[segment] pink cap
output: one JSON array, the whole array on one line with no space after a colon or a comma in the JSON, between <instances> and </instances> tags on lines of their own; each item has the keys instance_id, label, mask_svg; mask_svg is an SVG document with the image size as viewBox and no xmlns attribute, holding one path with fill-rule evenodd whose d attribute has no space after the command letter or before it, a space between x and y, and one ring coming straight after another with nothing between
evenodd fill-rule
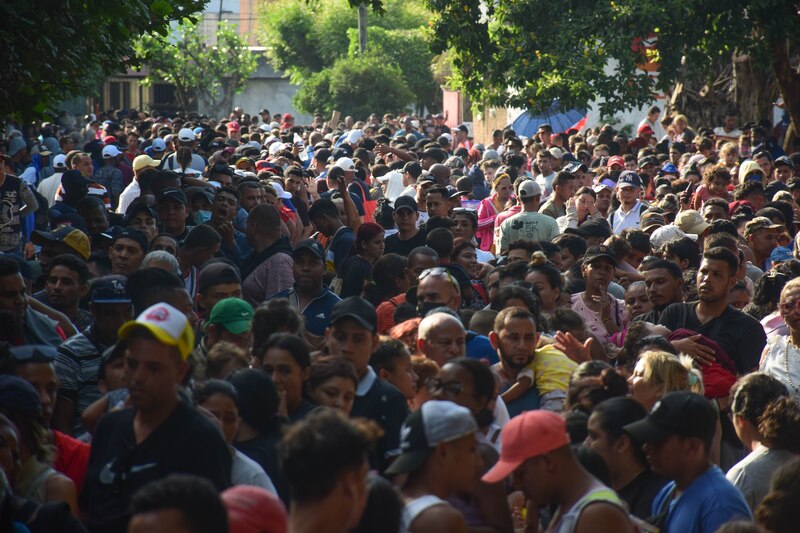
<instances>
[{"instance_id":1,"label":"pink cap","mask_svg":"<svg viewBox=\"0 0 800 533\"><path fill-rule=\"evenodd\" d=\"M260 487L243 485L238 485L225 490L221 496L228 513L230 533L285 533L287 529L287 515L285 507L281 500L275 495Z\"/></svg>"},{"instance_id":2,"label":"pink cap","mask_svg":"<svg viewBox=\"0 0 800 533\"><path fill-rule=\"evenodd\" d=\"M618 155L610 157L607 163L607 168L609 168L614 165L619 165L620 167L624 167L624 162L625 164L623 157Z\"/></svg>"},{"instance_id":3,"label":"pink cap","mask_svg":"<svg viewBox=\"0 0 800 533\"><path fill-rule=\"evenodd\" d=\"M559 415L549 411L540 410L526 412L511 419L502 430L501 436L502 446L500 460L481 479L487 483L498 483L507 477L520 465L527 459L538 456L568 445L569 440L564 419Z\"/></svg>"},{"instance_id":4,"label":"pink cap","mask_svg":"<svg viewBox=\"0 0 800 533\"><path fill-rule=\"evenodd\" d=\"M239 131L240 127L239 123L235 121L228 122L227 129L229 131Z\"/></svg>"}]
</instances>

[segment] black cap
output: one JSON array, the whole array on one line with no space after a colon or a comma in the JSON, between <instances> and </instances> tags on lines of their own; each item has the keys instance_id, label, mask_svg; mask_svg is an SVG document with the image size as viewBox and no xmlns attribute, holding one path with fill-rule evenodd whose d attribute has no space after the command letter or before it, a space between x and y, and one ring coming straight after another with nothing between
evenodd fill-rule
<instances>
[{"instance_id":1,"label":"black cap","mask_svg":"<svg viewBox=\"0 0 800 533\"><path fill-rule=\"evenodd\" d=\"M632 171L623 171L620 175L617 181L617 188L621 188L623 186L631 186L639 188L643 187L642 186L641 181L638 174Z\"/></svg>"},{"instance_id":2,"label":"black cap","mask_svg":"<svg viewBox=\"0 0 800 533\"><path fill-rule=\"evenodd\" d=\"M787 166L792 169L794 168L794 164L792 160L787 156L784 155L779 157L775 159L774 164L775 167L782 165Z\"/></svg>"},{"instance_id":3,"label":"black cap","mask_svg":"<svg viewBox=\"0 0 800 533\"><path fill-rule=\"evenodd\" d=\"M566 228L564 232L567 233L573 233L585 238L592 237L599 237L605 239L612 235L612 231L608 223L604 220L589 219L577 228Z\"/></svg>"},{"instance_id":4,"label":"black cap","mask_svg":"<svg viewBox=\"0 0 800 533\"><path fill-rule=\"evenodd\" d=\"M194 186L186 188L185 192L187 199L191 201L195 196L199 194L203 195L208 202L211 203L213 202L214 195L213 191L207 188L198 186Z\"/></svg>"},{"instance_id":5,"label":"black cap","mask_svg":"<svg viewBox=\"0 0 800 533\"><path fill-rule=\"evenodd\" d=\"M188 205L188 201L186 195L182 190L174 188L167 188L162 191L157 200L157 203L161 203L165 199L171 199L180 203L184 205Z\"/></svg>"},{"instance_id":6,"label":"black cap","mask_svg":"<svg viewBox=\"0 0 800 533\"><path fill-rule=\"evenodd\" d=\"M800 188L800 177L792 177L794 178L790 178L787 182L787 186L790 191L799 190Z\"/></svg>"},{"instance_id":7,"label":"black cap","mask_svg":"<svg viewBox=\"0 0 800 533\"><path fill-rule=\"evenodd\" d=\"M393 208L396 212L402 209L409 209L415 212L418 212L418 206L417 201L414 197L403 195L395 199Z\"/></svg>"},{"instance_id":8,"label":"black cap","mask_svg":"<svg viewBox=\"0 0 800 533\"><path fill-rule=\"evenodd\" d=\"M300 251L304 250L308 250L312 252L318 259L324 262L325 260L325 254L324 249L320 243L316 240L310 238L299 241L295 246L292 253L293 256L297 255Z\"/></svg>"},{"instance_id":9,"label":"black cap","mask_svg":"<svg viewBox=\"0 0 800 533\"><path fill-rule=\"evenodd\" d=\"M564 166L562 170L571 174L580 171L584 172L588 172L588 167L584 164L577 161L573 161L568 164Z\"/></svg>"},{"instance_id":10,"label":"black cap","mask_svg":"<svg viewBox=\"0 0 800 533\"><path fill-rule=\"evenodd\" d=\"M0 408L5 408L20 412L25 415L32 417L41 422L42 420L40 399L38 394L30 383L16 376L6 375L0 375Z\"/></svg>"},{"instance_id":11,"label":"black cap","mask_svg":"<svg viewBox=\"0 0 800 533\"><path fill-rule=\"evenodd\" d=\"M129 205L125 213L125 224L129 223L130 219L140 212L144 212L145 213L152 218L157 219L157 216L154 210L148 205L141 201L137 201Z\"/></svg>"},{"instance_id":12,"label":"black cap","mask_svg":"<svg viewBox=\"0 0 800 533\"><path fill-rule=\"evenodd\" d=\"M321 149L315 150L314 155L314 159L327 163L329 159L330 159L332 155L332 151L326 147Z\"/></svg>"},{"instance_id":13,"label":"black cap","mask_svg":"<svg viewBox=\"0 0 800 533\"><path fill-rule=\"evenodd\" d=\"M78 186L89 186L92 182L92 181L84 177L80 171L76 170L68 170L62 174L61 181L62 186L66 189Z\"/></svg>"},{"instance_id":14,"label":"black cap","mask_svg":"<svg viewBox=\"0 0 800 533\"><path fill-rule=\"evenodd\" d=\"M416 179L421 175L423 170L420 164L416 161L412 161L405 164L403 168L403 173L409 173L412 177Z\"/></svg>"},{"instance_id":15,"label":"black cap","mask_svg":"<svg viewBox=\"0 0 800 533\"><path fill-rule=\"evenodd\" d=\"M416 179L416 184L420 185L421 184L436 184L436 177L429 173L430 172L423 171L421 175Z\"/></svg>"},{"instance_id":16,"label":"black cap","mask_svg":"<svg viewBox=\"0 0 800 533\"><path fill-rule=\"evenodd\" d=\"M90 299L92 303L130 303L131 299L126 290L127 277L120 275L107 275L95 279L91 284Z\"/></svg>"},{"instance_id":17,"label":"black cap","mask_svg":"<svg viewBox=\"0 0 800 533\"><path fill-rule=\"evenodd\" d=\"M616 265L617 258L613 249L605 245L596 245L588 248L582 260L583 264L587 264L599 258L604 257L609 259Z\"/></svg>"},{"instance_id":18,"label":"black cap","mask_svg":"<svg viewBox=\"0 0 800 533\"><path fill-rule=\"evenodd\" d=\"M377 332L377 315L374 306L359 296L351 296L335 304L332 310L330 321L332 326L338 321L345 318L349 318L358 322L359 324L373 332Z\"/></svg>"},{"instance_id":19,"label":"black cap","mask_svg":"<svg viewBox=\"0 0 800 533\"><path fill-rule=\"evenodd\" d=\"M217 285L231 283L241 283L241 277L237 268L225 262L218 261L210 264L201 269L198 276L198 292L205 293L211 287Z\"/></svg>"},{"instance_id":20,"label":"black cap","mask_svg":"<svg viewBox=\"0 0 800 533\"><path fill-rule=\"evenodd\" d=\"M132 240L138 243L145 254L149 251L149 244L146 235L141 231L134 228L127 227L115 232L112 237L111 246L119 239L124 238Z\"/></svg>"},{"instance_id":21,"label":"black cap","mask_svg":"<svg viewBox=\"0 0 800 533\"><path fill-rule=\"evenodd\" d=\"M622 427L624 431L640 444L660 442L673 435L684 437L696 437L707 441L714 437L717 419L717 415L710 402L701 396L687 391L677 391L666 394L656 403L647 417Z\"/></svg>"}]
</instances>

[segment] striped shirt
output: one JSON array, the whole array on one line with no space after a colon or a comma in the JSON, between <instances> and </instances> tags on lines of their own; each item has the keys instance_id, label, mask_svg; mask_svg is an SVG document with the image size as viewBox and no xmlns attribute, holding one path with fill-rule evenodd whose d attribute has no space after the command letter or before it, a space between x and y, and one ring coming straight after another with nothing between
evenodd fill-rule
<instances>
[{"instance_id":1,"label":"striped shirt","mask_svg":"<svg viewBox=\"0 0 800 533\"><path fill-rule=\"evenodd\" d=\"M55 363L56 372L61 382L59 396L75 403L75 417L72 435L79 436L86 431L80 417L86 408L101 397L101 393L98 387L98 374L102 359L102 353L107 347L100 344L94 340L92 333L93 328L90 328L70 338L58 348L58 353Z\"/></svg>"}]
</instances>

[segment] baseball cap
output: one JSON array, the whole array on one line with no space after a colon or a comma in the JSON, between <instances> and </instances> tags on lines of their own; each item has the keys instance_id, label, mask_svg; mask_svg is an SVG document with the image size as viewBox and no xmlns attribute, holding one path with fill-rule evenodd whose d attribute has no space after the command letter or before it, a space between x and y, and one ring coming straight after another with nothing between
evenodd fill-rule
<instances>
[{"instance_id":1,"label":"baseball cap","mask_svg":"<svg viewBox=\"0 0 800 533\"><path fill-rule=\"evenodd\" d=\"M769 218L761 216L762 217L756 217L745 224L744 238L746 239L755 232L765 229L779 229L785 227L780 224L774 224Z\"/></svg>"},{"instance_id":2,"label":"baseball cap","mask_svg":"<svg viewBox=\"0 0 800 533\"><path fill-rule=\"evenodd\" d=\"M660 248L667 242L680 239L688 236L688 235L672 223L659 228L657 228L651 233L650 240L652 248L656 250Z\"/></svg>"},{"instance_id":3,"label":"baseball cap","mask_svg":"<svg viewBox=\"0 0 800 533\"><path fill-rule=\"evenodd\" d=\"M212 309L208 320L208 324L214 324L224 326L227 331L236 335L244 333L250 329L254 312L253 308L249 303L239 298L231 297L223 299L216 303Z\"/></svg>"},{"instance_id":4,"label":"baseball cap","mask_svg":"<svg viewBox=\"0 0 800 533\"><path fill-rule=\"evenodd\" d=\"M421 185L431 185L436 183L435 177L427 171L423 171L416 179L416 184Z\"/></svg>"},{"instance_id":5,"label":"baseball cap","mask_svg":"<svg viewBox=\"0 0 800 533\"><path fill-rule=\"evenodd\" d=\"M397 198L394 203L394 209L396 212L402 209L409 209L415 212L418 212L418 205L416 199L413 197L404 195Z\"/></svg>"},{"instance_id":6,"label":"baseball cap","mask_svg":"<svg viewBox=\"0 0 800 533\"><path fill-rule=\"evenodd\" d=\"M615 155L617 156L611 156L608 160L606 165L608 169L609 168L614 165L617 165L624 168L624 160L622 156Z\"/></svg>"},{"instance_id":7,"label":"baseball cap","mask_svg":"<svg viewBox=\"0 0 800 533\"><path fill-rule=\"evenodd\" d=\"M339 320L346 318L350 318L356 320L359 324L373 332L377 332L377 315L374 306L359 296L351 296L336 303L333 307L330 319L330 323L333 325Z\"/></svg>"},{"instance_id":8,"label":"baseball cap","mask_svg":"<svg viewBox=\"0 0 800 533\"><path fill-rule=\"evenodd\" d=\"M198 275L198 292L205 293L210 287L221 284L234 283L241 283L241 278L237 269L228 263L219 261L210 264L202 268Z\"/></svg>"},{"instance_id":9,"label":"baseball cap","mask_svg":"<svg viewBox=\"0 0 800 533\"><path fill-rule=\"evenodd\" d=\"M420 164L416 161L412 161L405 164L403 168L403 173L409 173L412 177L417 178L422 174L423 170Z\"/></svg>"},{"instance_id":10,"label":"baseball cap","mask_svg":"<svg viewBox=\"0 0 800 533\"><path fill-rule=\"evenodd\" d=\"M164 152L166 149L166 143L165 139L157 138L152 141L151 146L152 150L155 152Z\"/></svg>"},{"instance_id":11,"label":"baseball cap","mask_svg":"<svg viewBox=\"0 0 800 533\"><path fill-rule=\"evenodd\" d=\"M577 228L566 228L564 232L576 234L584 238L593 237L599 237L605 239L611 236L612 232L608 223L604 220L589 219Z\"/></svg>"},{"instance_id":12,"label":"baseball cap","mask_svg":"<svg viewBox=\"0 0 800 533\"><path fill-rule=\"evenodd\" d=\"M146 154L142 154L134 158L132 165L133 170L136 171L149 167L157 167L161 162L161 160L155 160Z\"/></svg>"},{"instance_id":13,"label":"baseball cap","mask_svg":"<svg viewBox=\"0 0 800 533\"><path fill-rule=\"evenodd\" d=\"M324 162L328 161L332 154L331 150L327 148L322 148L315 151L314 155L314 159Z\"/></svg>"},{"instance_id":14,"label":"baseball cap","mask_svg":"<svg viewBox=\"0 0 800 533\"><path fill-rule=\"evenodd\" d=\"M186 142L193 141L196 139L194 131L188 128L182 128L178 134L178 140Z\"/></svg>"},{"instance_id":15,"label":"baseball cap","mask_svg":"<svg viewBox=\"0 0 800 533\"><path fill-rule=\"evenodd\" d=\"M505 479L520 465L527 459L539 456L569 445L569 438L564 419L559 415L550 411L542 410L535 410L526 412L513 418L506 424L501 433L501 451L499 461L480 479L487 483L497 483Z\"/></svg>"},{"instance_id":16,"label":"baseball cap","mask_svg":"<svg viewBox=\"0 0 800 533\"><path fill-rule=\"evenodd\" d=\"M696 235L700 235L710 227L710 224L706 222L700 213L695 210L685 210L678 213L676 216L674 224L682 231L687 234Z\"/></svg>"},{"instance_id":17,"label":"baseball cap","mask_svg":"<svg viewBox=\"0 0 800 533\"><path fill-rule=\"evenodd\" d=\"M638 134L646 133L653 134L654 132L651 126L650 126L646 124L641 124L643 125L640 125L637 131Z\"/></svg>"},{"instance_id":18,"label":"baseball cap","mask_svg":"<svg viewBox=\"0 0 800 533\"><path fill-rule=\"evenodd\" d=\"M41 422L42 418L41 411L41 405L39 395L30 383L16 376L2 374L0 377L0 407L8 408L34 418Z\"/></svg>"},{"instance_id":19,"label":"baseball cap","mask_svg":"<svg viewBox=\"0 0 800 533\"><path fill-rule=\"evenodd\" d=\"M549 149L550 154L556 159L560 159L563 157L564 153L560 148L557 147L553 147Z\"/></svg>"},{"instance_id":20,"label":"baseball cap","mask_svg":"<svg viewBox=\"0 0 800 533\"><path fill-rule=\"evenodd\" d=\"M363 132L359 129L353 129L344 137L344 142L348 143L353 144L357 143L363 136Z\"/></svg>"},{"instance_id":21,"label":"baseball cap","mask_svg":"<svg viewBox=\"0 0 800 533\"><path fill-rule=\"evenodd\" d=\"M274 181L270 181L270 183L276 192L278 198L285 199L289 199L293 196L284 190L281 184Z\"/></svg>"},{"instance_id":22,"label":"baseball cap","mask_svg":"<svg viewBox=\"0 0 800 533\"><path fill-rule=\"evenodd\" d=\"M523 199L531 198L536 196L541 195L541 190L539 186L535 181L531 180L524 180L519 186L518 192L518 196Z\"/></svg>"},{"instance_id":23,"label":"baseball cap","mask_svg":"<svg viewBox=\"0 0 800 533\"><path fill-rule=\"evenodd\" d=\"M617 260L616 255L613 249L604 245L596 245L588 248L583 258L582 263L584 264L588 264L599 258L607 258L616 264Z\"/></svg>"},{"instance_id":24,"label":"baseball cap","mask_svg":"<svg viewBox=\"0 0 800 533\"><path fill-rule=\"evenodd\" d=\"M641 215L640 226L643 231L647 232L666 225L666 221L664 217L661 213L655 212L647 212Z\"/></svg>"},{"instance_id":25,"label":"baseball cap","mask_svg":"<svg viewBox=\"0 0 800 533\"><path fill-rule=\"evenodd\" d=\"M22 149L26 148L27 144L25 140L19 137L12 137L9 141L7 151L7 155L11 157L15 156Z\"/></svg>"},{"instance_id":26,"label":"baseball cap","mask_svg":"<svg viewBox=\"0 0 800 533\"><path fill-rule=\"evenodd\" d=\"M617 182L617 188L623 188L632 187L641 188L641 182L639 176L635 172L631 171L623 171L620 175Z\"/></svg>"},{"instance_id":27,"label":"baseball cap","mask_svg":"<svg viewBox=\"0 0 800 533\"><path fill-rule=\"evenodd\" d=\"M261 487L249 485L239 485L229 488L220 494L227 511L230 533L285 533L287 528L287 512L285 506L278 496Z\"/></svg>"},{"instance_id":28,"label":"baseball cap","mask_svg":"<svg viewBox=\"0 0 800 533\"><path fill-rule=\"evenodd\" d=\"M774 164L775 167L782 165L787 166L792 169L794 168L794 164L792 160L787 156L784 155L779 157L775 159Z\"/></svg>"},{"instance_id":29,"label":"baseball cap","mask_svg":"<svg viewBox=\"0 0 800 533\"><path fill-rule=\"evenodd\" d=\"M46 242L58 242L63 243L69 247L85 260L88 260L91 252L91 246L88 236L80 230L69 226L64 226L51 232L47 232L39 230L32 231L31 240L34 244L41 246Z\"/></svg>"},{"instance_id":30,"label":"baseball cap","mask_svg":"<svg viewBox=\"0 0 800 533\"><path fill-rule=\"evenodd\" d=\"M341 157L335 161L335 166L341 168L345 171L355 171L355 163L351 158L347 157Z\"/></svg>"},{"instance_id":31,"label":"baseball cap","mask_svg":"<svg viewBox=\"0 0 800 533\"><path fill-rule=\"evenodd\" d=\"M394 475L413 472L421 468L436 446L441 443L448 443L477 432L478 427L473 416L469 410L452 402L432 400L425 403L417 410L410 414L402 425L400 447L401 453L384 473Z\"/></svg>"},{"instance_id":32,"label":"baseball cap","mask_svg":"<svg viewBox=\"0 0 800 533\"><path fill-rule=\"evenodd\" d=\"M772 250L770 257L770 261L774 264L792 260L794 259L792 249L788 247L783 246L779 246Z\"/></svg>"},{"instance_id":33,"label":"baseball cap","mask_svg":"<svg viewBox=\"0 0 800 533\"><path fill-rule=\"evenodd\" d=\"M125 224L129 223L130 219L138 213L143 212L152 218L157 219L157 216L153 208L148 205L142 201L135 201L130 204L126 210L125 215Z\"/></svg>"},{"instance_id":34,"label":"baseball cap","mask_svg":"<svg viewBox=\"0 0 800 533\"><path fill-rule=\"evenodd\" d=\"M111 144L106 146L102 150L102 156L105 160L105 158L112 158L117 156L122 153L116 145Z\"/></svg>"},{"instance_id":35,"label":"baseball cap","mask_svg":"<svg viewBox=\"0 0 800 533\"><path fill-rule=\"evenodd\" d=\"M132 227L126 227L115 232L112 236L111 246L113 246L116 241L122 238L130 239L138 243L145 255L149 250L149 243L146 235L141 231Z\"/></svg>"},{"instance_id":36,"label":"baseball cap","mask_svg":"<svg viewBox=\"0 0 800 533\"><path fill-rule=\"evenodd\" d=\"M572 161L563 167L563 171L573 174L580 171L584 172L588 172L588 167L584 164L577 161Z\"/></svg>"},{"instance_id":37,"label":"baseball cap","mask_svg":"<svg viewBox=\"0 0 800 533\"><path fill-rule=\"evenodd\" d=\"M676 166L672 163L667 163L662 166L661 170L661 174L666 174L677 175L680 173L679 172Z\"/></svg>"},{"instance_id":38,"label":"baseball cap","mask_svg":"<svg viewBox=\"0 0 800 533\"><path fill-rule=\"evenodd\" d=\"M637 163L638 167L643 168L648 165L653 165L654 167L657 163L657 160L652 156L646 156L641 158L637 161Z\"/></svg>"},{"instance_id":39,"label":"baseball cap","mask_svg":"<svg viewBox=\"0 0 800 533\"><path fill-rule=\"evenodd\" d=\"M667 394L657 401L649 414L645 418L624 426L623 430L640 444L656 442L660 442L673 435L684 437L693 437L709 440L713 437L715 431L717 416L715 411L708 400L696 394L685 391L676 391Z\"/></svg>"},{"instance_id":40,"label":"baseball cap","mask_svg":"<svg viewBox=\"0 0 800 533\"><path fill-rule=\"evenodd\" d=\"M170 346L174 346L178 349L181 359L185 361L193 349L194 341L194 334L187 318L183 313L167 303L160 302L145 309L135 320L124 323L118 333L119 340L125 340L137 328L143 328L150 332L159 342Z\"/></svg>"},{"instance_id":41,"label":"baseball cap","mask_svg":"<svg viewBox=\"0 0 800 533\"><path fill-rule=\"evenodd\" d=\"M239 123L235 121L232 121L227 124L227 130L230 131L239 131L240 127Z\"/></svg>"},{"instance_id":42,"label":"baseball cap","mask_svg":"<svg viewBox=\"0 0 800 533\"><path fill-rule=\"evenodd\" d=\"M324 250L322 246L317 240L313 239L305 239L298 242L295 246L291 255L295 256L299 252L303 250L308 250L312 252L318 259L324 261L325 259L325 254Z\"/></svg>"},{"instance_id":43,"label":"baseball cap","mask_svg":"<svg viewBox=\"0 0 800 533\"><path fill-rule=\"evenodd\" d=\"M66 154L59 154L54 157L53 162L53 169L58 170L66 169Z\"/></svg>"},{"instance_id":44,"label":"baseball cap","mask_svg":"<svg viewBox=\"0 0 800 533\"><path fill-rule=\"evenodd\" d=\"M164 199L171 199L184 205L188 205L186 194L182 190L174 188L168 188L163 190L160 194L158 198L157 203L161 203Z\"/></svg>"},{"instance_id":45,"label":"baseball cap","mask_svg":"<svg viewBox=\"0 0 800 533\"><path fill-rule=\"evenodd\" d=\"M77 170L69 170L64 172L61 178L61 185L65 188L70 188L82 186L87 186L93 182L82 175L84 174Z\"/></svg>"},{"instance_id":46,"label":"baseball cap","mask_svg":"<svg viewBox=\"0 0 800 533\"><path fill-rule=\"evenodd\" d=\"M493 149L488 149L484 151L482 159L485 160L495 160L499 161L500 157L497 151Z\"/></svg>"},{"instance_id":47,"label":"baseball cap","mask_svg":"<svg viewBox=\"0 0 800 533\"><path fill-rule=\"evenodd\" d=\"M107 275L95 279L91 284L90 300L94 303L130 303L131 299L126 290L127 277L119 275Z\"/></svg>"},{"instance_id":48,"label":"baseball cap","mask_svg":"<svg viewBox=\"0 0 800 533\"><path fill-rule=\"evenodd\" d=\"M616 185L616 183L609 179L604 179L593 186L593 192L597 193L603 190L607 190L612 191Z\"/></svg>"}]
</instances>

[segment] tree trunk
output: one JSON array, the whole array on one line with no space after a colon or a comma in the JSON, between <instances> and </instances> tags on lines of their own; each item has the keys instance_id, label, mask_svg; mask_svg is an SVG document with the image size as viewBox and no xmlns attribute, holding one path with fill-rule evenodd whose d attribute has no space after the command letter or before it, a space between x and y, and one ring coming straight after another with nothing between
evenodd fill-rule
<instances>
[{"instance_id":1,"label":"tree trunk","mask_svg":"<svg viewBox=\"0 0 800 533\"><path fill-rule=\"evenodd\" d=\"M789 114L791 121L791 126L784 142L784 149L788 152L792 151L794 135L789 135L789 133L800 131L800 75L795 68L792 67L787 43L783 42L774 45L773 50L772 67L785 104L785 108Z\"/></svg>"},{"instance_id":2,"label":"tree trunk","mask_svg":"<svg viewBox=\"0 0 800 533\"><path fill-rule=\"evenodd\" d=\"M733 90L739 113L739 125L764 119L772 120L772 113L773 103L779 92L775 76L773 70L759 65L746 55L733 57Z\"/></svg>"}]
</instances>

